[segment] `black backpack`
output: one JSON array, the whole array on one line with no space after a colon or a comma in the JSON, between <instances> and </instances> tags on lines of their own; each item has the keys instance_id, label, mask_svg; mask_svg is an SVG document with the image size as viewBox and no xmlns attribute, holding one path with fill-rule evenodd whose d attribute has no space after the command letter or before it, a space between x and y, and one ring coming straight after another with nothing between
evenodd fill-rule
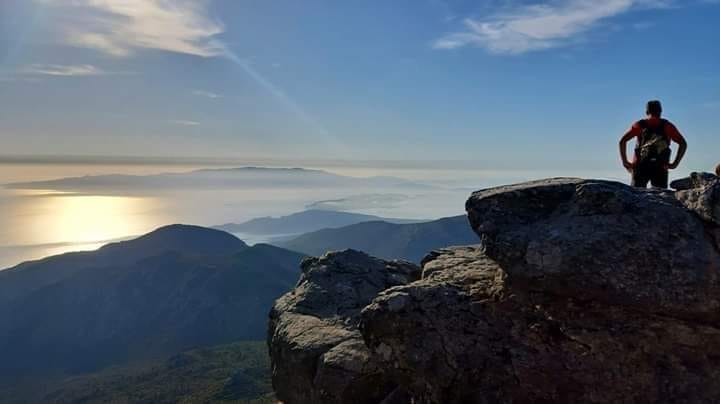
<instances>
[{"instance_id":1,"label":"black backpack","mask_svg":"<svg viewBox=\"0 0 720 404\"><path fill-rule=\"evenodd\" d=\"M657 127L651 127L646 119L638 122L642 130L635 152L638 164L665 164L669 163L671 153L670 144L670 139L666 132L666 128L668 121L663 119Z\"/></svg>"}]
</instances>

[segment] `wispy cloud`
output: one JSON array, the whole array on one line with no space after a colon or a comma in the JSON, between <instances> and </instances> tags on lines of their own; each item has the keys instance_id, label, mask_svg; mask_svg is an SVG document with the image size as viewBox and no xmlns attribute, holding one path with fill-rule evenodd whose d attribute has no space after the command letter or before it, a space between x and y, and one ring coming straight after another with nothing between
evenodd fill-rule
<instances>
[{"instance_id":1,"label":"wispy cloud","mask_svg":"<svg viewBox=\"0 0 720 404\"><path fill-rule=\"evenodd\" d=\"M129 57L141 49L159 50L203 57L222 57L236 64L260 86L270 93L275 99L308 125L316 133L328 137L327 130L277 85L255 68L246 60L239 57L228 47L218 39L218 35L224 32L224 27L221 22L210 17L209 0L34 0L50 6L62 7L68 13L62 13L63 17L70 19L72 23L65 22L61 27L70 27L63 31L65 43L76 46L91 48L118 57ZM191 121L171 121L176 125L196 126L201 123ZM204 92L204 96L212 98L212 93Z\"/></svg>"},{"instance_id":2,"label":"wispy cloud","mask_svg":"<svg viewBox=\"0 0 720 404\"><path fill-rule=\"evenodd\" d=\"M568 45L579 36L598 27L603 21L628 12L636 8L666 8L672 5L671 0L606 0L602 1L592 0L554 0L544 4L522 5L497 11L496 13L485 19L468 18L464 20L464 30L446 35L433 42L432 46L437 49L452 49L468 46L478 46L494 53L507 54L517 54L554 48Z\"/></svg>"},{"instance_id":3,"label":"wispy cloud","mask_svg":"<svg viewBox=\"0 0 720 404\"><path fill-rule=\"evenodd\" d=\"M19 71L20 74L33 75L62 76L68 77L69 76L98 76L108 74L107 72L95 66L86 64L80 65L67 65L45 64L34 64L21 68Z\"/></svg>"},{"instance_id":4,"label":"wispy cloud","mask_svg":"<svg viewBox=\"0 0 720 404\"><path fill-rule=\"evenodd\" d=\"M184 126L198 126L202 123L196 121L188 120L171 120L168 122L175 125Z\"/></svg>"},{"instance_id":5,"label":"wispy cloud","mask_svg":"<svg viewBox=\"0 0 720 404\"><path fill-rule=\"evenodd\" d=\"M238 66L256 82L298 117L312 128L317 133L327 138L329 134L327 130L313 117L309 114L297 103L289 96L281 88L270 81L257 71L248 60L241 58L228 49L225 56L227 58Z\"/></svg>"},{"instance_id":6,"label":"wispy cloud","mask_svg":"<svg viewBox=\"0 0 720 404\"><path fill-rule=\"evenodd\" d=\"M196 90L191 93L196 96L209 98L211 99L215 99L222 98L222 95L217 94L212 92L201 90Z\"/></svg>"},{"instance_id":7,"label":"wispy cloud","mask_svg":"<svg viewBox=\"0 0 720 404\"><path fill-rule=\"evenodd\" d=\"M138 49L152 49L206 57L217 56L223 54L223 47L213 38L225 30L221 23L209 17L205 0L35 0L47 5L71 9L70 17L74 20L71 28L67 28L64 33L66 42L72 45L100 50L111 55L121 57L129 56Z\"/></svg>"}]
</instances>

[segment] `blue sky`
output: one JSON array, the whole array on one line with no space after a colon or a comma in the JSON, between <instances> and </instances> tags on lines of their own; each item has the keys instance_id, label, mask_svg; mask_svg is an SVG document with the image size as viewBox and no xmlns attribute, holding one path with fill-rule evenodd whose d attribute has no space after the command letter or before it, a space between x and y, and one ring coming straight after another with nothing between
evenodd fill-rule
<instances>
[{"instance_id":1,"label":"blue sky","mask_svg":"<svg viewBox=\"0 0 720 404\"><path fill-rule=\"evenodd\" d=\"M656 97L664 101L667 117L675 122L691 143L685 169L709 169L720 160L717 119L720 114L720 27L720 2L711 0L559 0L555 1L375 0L352 2L277 0L2 0L0 10L0 154L182 156L294 159L413 160L471 161L492 168L557 169L577 167L594 170L617 164L616 141L633 120L641 118L645 101Z\"/></svg>"}]
</instances>

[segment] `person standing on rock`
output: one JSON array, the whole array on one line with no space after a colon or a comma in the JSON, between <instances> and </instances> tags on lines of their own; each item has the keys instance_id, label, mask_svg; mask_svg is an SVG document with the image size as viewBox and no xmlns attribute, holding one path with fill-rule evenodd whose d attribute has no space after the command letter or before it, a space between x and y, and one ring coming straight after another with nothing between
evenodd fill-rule
<instances>
[{"instance_id":1,"label":"person standing on rock","mask_svg":"<svg viewBox=\"0 0 720 404\"><path fill-rule=\"evenodd\" d=\"M653 187L668 188L668 171L677 168L686 153L687 143L685 139L675 126L667 120L661 118L662 112L662 106L660 101L655 100L647 102L646 119L635 122L621 139L619 145L622 164L632 175L632 186L646 188L649 182ZM628 160L627 151L627 142L634 138L638 139L634 154L633 162ZM679 148L674 161L670 163L672 151L670 147L672 142L678 143Z\"/></svg>"}]
</instances>

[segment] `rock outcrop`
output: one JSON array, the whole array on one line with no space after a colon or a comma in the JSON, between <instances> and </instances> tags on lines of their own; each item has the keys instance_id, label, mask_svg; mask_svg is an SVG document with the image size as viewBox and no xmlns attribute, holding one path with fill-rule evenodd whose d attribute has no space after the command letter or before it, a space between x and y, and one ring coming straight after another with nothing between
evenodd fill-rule
<instances>
[{"instance_id":1,"label":"rock outcrop","mask_svg":"<svg viewBox=\"0 0 720 404\"><path fill-rule=\"evenodd\" d=\"M672 188L676 189L676 198L689 209L695 212L704 220L720 225L720 178L711 174L705 173L693 173L690 177L675 181L671 184Z\"/></svg>"},{"instance_id":2,"label":"rock outcrop","mask_svg":"<svg viewBox=\"0 0 720 404\"><path fill-rule=\"evenodd\" d=\"M566 402L720 402L720 252L717 213L720 181L712 175L697 174L676 184L677 191L638 190L615 182L573 179L553 179L490 189L473 193L466 206L471 226L479 236L480 245L434 251L424 260L421 279L381 291L361 312L359 327L365 352L362 363L371 363L387 386L405 394L400 400L417 403ZM304 384L305 390L327 390L335 387L316 378ZM271 340L274 361L298 358L297 350L280 358ZM380 402L379 398L355 394L350 402ZM275 385L299 381L287 376L276 373ZM331 279L342 279L344 273L326 265ZM279 393L288 404L304 401ZM273 317L284 316L281 303L275 307ZM288 317L285 327L303 324ZM301 343L289 336L282 344ZM357 325L355 313L348 320ZM316 338L326 341L320 331Z\"/></svg>"},{"instance_id":3,"label":"rock outcrop","mask_svg":"<svg viewBox=\"0 0 720 404\"><path fill-rule=\"evenodd\" d=\"M273 384L279 399L286 403L306 403L310 404L333 403L378 403L395 392L397 384L387 378L383 370L371 356L358 329L360 311L372 301L381 291L392 287L407 284L420 278L420 270L416 265L400 261L386 262L352 250L330 253L320 258L309 258L302 262L302 275L296 288L277 301L270 314L269 343L272 362Z\"/></svg>"},{"instance_id":4,"label":"rock outcrop","mask_svg":"<svg viewBox=\"0 0 720 404\"><path fill-rule=\"evenodd\" d=\"M644 311L690 319L713 321L720 319L720 286L718 252L714 242L707 234L708 224L686 209L670 192L638 190L618 183L567 179L556 179L477 192L466 202L472 227L479 235L486 254L497 262L516 284L523 283L532 290L571 297L582 296L611 304L631 305Z\"/></svg>"}]
</instances>

